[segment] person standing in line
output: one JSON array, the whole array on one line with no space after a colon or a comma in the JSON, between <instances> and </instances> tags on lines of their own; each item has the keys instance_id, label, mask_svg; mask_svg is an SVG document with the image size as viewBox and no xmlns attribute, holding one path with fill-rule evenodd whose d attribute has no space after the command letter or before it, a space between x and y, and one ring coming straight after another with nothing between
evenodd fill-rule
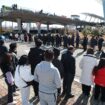
<instances>
[{"instance_id":1,"label":"person standing in line","mask_svg":"<svg viewBox=\"0 0 105 105\"><path fill-rule=\"evenodd\" d=\"M95 48L97 44L97 40L95 36L91 36L93 37L90 39L90 47L92 47L95 51Z\"/></svg>"},{"instance_id":2,"label":"person standing in line","mask_svg":"<svg viewBox=\"0 0 105 105\"><path fill-rule=\"evenodd\" d=\"M17 102L13 100L13 94L14 86L14 82L13 73L12 75L13 71L11 63L12 59L12 55L9 53L5 53L2 60L1 69L2 69L5 80L6 83L8 88L8 100L7 105L15 105L16 103Z\"/></svg>"},{"instance_id":3,"label":"person standing in line","mask_svg":"<svg viewBox=\"0 0 105 105\"><path fill-rule=\"evenodd\" d=\"M84 55L80 62L80 64L79 64L82 71L80 79L80 81L82 85L82 92L85 97L89 97L90 95L91 85L93 85L93 83L92 72L94 67L97 66L97 60L95 56L94 57L94 52L93 48L89 48L87 51L87 54Z\"/></svg>"},{"instance_id":4,"label":"person standing in line","mask_svg":"<svg viewBox=\"0 0 105 105\"><path fill-rule=\"evenodd\" d=\"M53 49L54 53L54 58L52 62L55 67L57 67L60 73L61 78L63 78L64 70L63 64L62 63L58 58L60 54L60 50L56 48Z\"/></svg>"},{"instance_id":5,"label":"person standing in line","mask_svg":"<svg viewBox=\"0 0 105 105\"><path fill-rule=\"evenodd\" d=\"M76 48L79 48L79 44L80 40L79 32L77 30L76 35Z\"/></svg>"},{"instance_id":6,"label":"person standing in line","mask_svg":"<svg viewBox=\"0 0 105 105\"><path fill-rule=\"evenodd\" d=\"M94 102L93 100L94 104L95 105L105 105L105 54L103 51L102 54L101 54L99 63L95 70L94 69L93 75L95 78L94 79L95 87L93 97L94 95Z\"/></svg>"},{"instance_id":7,"label":"person standing in line","mask_svg":"<svg viewBox=\"0 0 105 105\"><path fill-rule=\"evenodd\" d=\"M75 38L74 32L71 37L71 45L74 46L75 40L74 42Z\"/></svg>"},{"instance_id":8,"label":"person standing in line","mask_svg":"<svg viewBox=\"0 0 105 105\"><path fill-rule=\"evenodd\" d=\"M69 46L67 52L63 54L61 59L64 69L64 74L63 87L63 91L61 96L64 96L65 94L65 98L63 99L68 100L68 99L73 97L75 96L71 94L71 89L72 83L74 79L76 66L75 63L75 58L72 56L74 51L74 47L73 46Z\"/></svg>"},{"instance_id":9,"label":"person standing in line","mask_svg":"<svg viewBox=\"0 0 105 105\"><path fill-rule=\"evenodd\" d=\"M87 35L85 36L84 36L82 44L84 52L85 51L87 50L88 40Z\"/></svg>"},{"instance_id":10,"label":"person standing in line","mask_svg":"<svg viewBox=\"0 0 105 105\"><path fill-rule=\"evenodd\" d=\"M41 62L36 66L34 76L35 81L39 82L39 94L40 104L43 105L57 105L57 97L60 93L61 89L61 79L58 69L52 64L53 56L53 51L49 50L46 50L45 53L44 57L45 59L46 60Z\"/></svg>"},{"instance_id":11,"label":"person standing in line","mask_svg":"<svg viewBox=\"0 0 105 105\"><path fill-rule=\"evenodd\" d=\"M42 44L42 41L40 39L36 38L35 39L35 47L31 48L28 55L30 66L31 64L31 71L32 75L34 75L34 71L37 64L41 62L43 59L44 61L44 50L43 50L40 48ZM35 80L33 83L33 87L35 95L36 96L38 96L38 84Z\"/></svg>"},{"instance_id":12,"label":"person standing in line","mask_svg":"<svg viewBox=\"0 0 105 105\"><path fill-rule=\"evenodd\" d=\"M5 43L4 39L0 36L0 67L2 72L3 72L2 67L2 61L3 57L7 52L8 54L8 49L5 45Z\"/></svg>"},{"instance_id":13,"label":"person standing in line","mask_svg":"<svg viewBox=\"0 0 105 105\"><path fill-rule=\"evenodd\" d=\"M1 63L2 64L2 58L3 58L4 54L8 53L8 48L5 45L4 39L2 39L2 37L0 37L0 67L2 67ZM2 69L1 70L2 70ZM3 72L3 71L2 71Z\"/></svg>"},{"instance_id":14,"label":"person standing in line","mask_svg":"<svg viewBox=\"0 0 105 105\"><path fill-rule=\"evenodd\" d=\"M102 49L102 45L104 40L101 35L100 37L99 35L98 44L97 42L98 46L98 51L101 51Z\"/></svg>"},{"instance_id":15,"label":"person standing in line","mask_svg":"<svg viewBox=\"0 0 105 105\"><path fill-rule=\"evenodd\" d=\"M9 52L11 55L12 56L11 65L13 77L14 78L16 67L18 63L18 59L16 53L17 55L17 43L12 43L8 46L10 47ZM18 94L16 92L16 87L14 83L14 87L13 91L14 93L13 94L17 96Z\"/></svg>"},{"instance_id":16,"label":"person standing in line","mask_svg":"<svg viewBox=\"0 0 105 105\"><path fill-rule=\"evenodd\" d=\"M14 75L16 68L16 67L18 63L18 59L16 53L17 55L17 43L12 43L8 46L10 47L9 52L12 56L12 60L11 63L13 71L13 75Z\"/></svg>"},{"instance_id":17,"label":"person standing in line","mask_svg":"<svg viewBox=\"0 0 105 105\"><path fill-rule=\"evenodd\" d=\"M13 69L11 67L11 61L12 57L10 53L8 53L8 49L7 48L4 44L5 43L3 39L1 37L0 40L0 67L2 72L5 79L6 85L7 83L8 91L8 97L7 102L8 104L6 105L13 105L17 103L14 101L13 100L13 88L14 82L12 73Z\"/></svg>"},{"instance_id":18,"label":"person standing in line","mask_svg":"<svg viewBox=\"0 0 105 105\"><path fill-rule=\"evenodd\" d=\"M64 48L68 48L67 47L68 42L67 35L64 35L63 38L63 44Z\"/></svg>"},{"instance_id":19,"label":"person standing in line","mask_svg":"<svg viewBox=\"0 0 105 105\"><path fill-rule=\"evenodd\" d=\"M15 75L15 85L20 89L22 97L22 105L30 105L29 102L30 88L31 87L27 84L30 82L34 80L34 77L31 73L31 68L28 62L28 56L26 55L22 55L19 60L18 65L16 68Z\"/></svg>"}]
</instances>

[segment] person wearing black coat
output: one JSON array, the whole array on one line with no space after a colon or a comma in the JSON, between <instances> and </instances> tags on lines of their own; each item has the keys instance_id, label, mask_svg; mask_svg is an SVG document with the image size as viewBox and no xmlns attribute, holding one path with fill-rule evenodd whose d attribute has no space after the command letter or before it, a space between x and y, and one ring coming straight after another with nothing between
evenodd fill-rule
<instances>
[{"instance_id":1,"label":"person wearing black coat","mask_svg":"<svg viewBox=\"0 0 105 105\"><path fill-rule=\"evenodd\" d=\"M60 54L60 50L56 48L53 49L54 53L54 58L52 62L55 67L57 67L60 73L61 78L63 78L64 70L63 64L62 63L58 58Z\"/></svg>"},{"instance_id":2,"label":"person wearing black coat","mask_svg":"<svg viewBox=\"0 0 105 105\"><path fill-rule=\"evenodd\" d=\"M67 40L67 35L64 35L63 38L63 42L65 49L67 47L68 39Z\"/></svg>"},{"instance_id":3,"label":"person wearing black coat","mask_svg":"<svg viewBox=\"0 0 105 105\"><path fill-rule=\"evenodd\" d=\"M98 44L97 42L98 46L98 50L101 51L102 49L102 45L104 40L101 35L98 40Z\"/></svg>"},{"instance_id":4,"label":"person wearing black coat","mask_svg":"<svg viewBox=\"0 0 105 105\"><path fill-rule=\"evenodd\" d=\"M16 67L18 63L17 50L17 43L10 43L9 48L9 53L10 53L12 57L11 61L11 65L13 77L14 79ZM17 87L14 83L13 88L13 92L16 92L16 89Z\"/></svg>"},{"instance_id":5,"label":"person wearing black coat","mask_svg":"<svg viewBox=\"0 0 105 105\"><path fill-rule=\"evenodd\" d=\"M84 52L85 51L87 50L88 40L87 36L84 36L82 44Z\"/></svg>"},{"instance_id":6,"label":"person wearing black coat","mask_svg":"<svg viewBox=\"0 0 105 105\"><path fill-rule=\"evenodd\" d=\"M92 36L91 40L90 38L90 48L91 46L94 50L95 48L95 47L97 44L97 40L95 36Z\"/></svg>"},{"instance_id":7,"label":"person wearing black coat","mask_svg":"<svg viewBox=\"0 0 105 105\"><path fill-rule=\"evenodd\" d=\"M8 48L3 44L5 43L3 39L0 39L0 67L3 74L4 74L4 72L2 68L2 62L3 56L8 52Z\"/></svg>"},{"instance_id":8,"label":"person wearing black coat","mask_svg":"<svg viewBox=\"0 0 105 105\"><path fill-rule=\"evenodd\" d=\"M74 42L76 41L74 41L75 37L74 34L72 34L71 39L71 45L74 46Z\"/></svg>"},{"instance_id":9,"label":"person wearing black coat","mask_svg":"<svg viewBox=\"0 0 105 105\"><path fill-rule=\"evenodd\" d=\"M7 100L8 104L6 105L12 105L17 103L14 101L13 100L14 84L13 78L12 80L13 77L13 69L11 64L12 60L12 55L11 54L7 52L6 54L5 52L3 59L1 69L2 69L5 80L6 83L8 88L8 99ZM6 76L8 75L6 74L12 74L10 75ZM9 82L11 80L13 81Z\"/></svg>"},{"instance_id":10,"label":"person wearing black coat","mask_svg":"<svg viewBox=\"0 0 105 105\"><path fill-rule=\"evenodd\" d=\"M29 62L29 63L31 66L31 71L32 75L34 75L34 71L37 64L41 62L43 59L44 61L44 50L43 50L40 48L42 44L42 41L40 40L41 39L35 38L35 43L36 47L30 49L28 56ZM33 86L35 94L35 96L38 96L38 83L35 81L34 80Z\"/></svg>"},{"instance_id":11,"label":"person wearing black coat","mask_svg":"<svg viewBox=\"0 0 105 105\"><path fill-rule=\"evenodd\" d=\"M71 94L71 89L72 83L74 79L75 73L75 59L72 55L74 51L74 47L73 46L69 46L67 52L63 54L61 60L63 64L64 68L64 76L63 85L63 89L62 96L66 95L65 96L65 98L63 99L68 100L66 99L71 98L75 96Z\"/></svg>"},{"instance_id":12,"label":"person wearing black coat","mask_svg":"<svg viewBox=\"0 0 105 105\"><path fill-rule=\"evenodd\" d=\"M76 34L76 48L79 48L79 44L80 38L78 31Z\"/></svg>"}]
</instances>

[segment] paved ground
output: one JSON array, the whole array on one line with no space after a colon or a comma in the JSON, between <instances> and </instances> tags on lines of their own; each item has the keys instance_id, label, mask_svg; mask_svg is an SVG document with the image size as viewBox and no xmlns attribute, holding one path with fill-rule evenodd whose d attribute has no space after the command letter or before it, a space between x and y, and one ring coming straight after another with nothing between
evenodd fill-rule
<instances>
[{"instance_id":1,"label":"paved ground","mask_svg":"<svg viewBox=\"0 0 105 105\"><path fill-rule=\"evenodd\" d=\"M85 100L85 104L81 104L81 103L83 100L81 102L81 96L80 98L81 92L81 86L79 82L74 81L73 84L72 89L72 93L76 96L73 98L68 100L67 102L63 101L63 97L59 103L59 105L87 105L91 105L89 104L90 103L86 104L86 102ZM7 87L4 81L4 78L1 76L2 74L0 70L0 105L6 105L7 103ZM81 71L79 67L79 62L81 58L84 53L82 52L83 50L81 49L79 49L75 51L74 55L76 58L76 67L77 65L76 71L76 75L75 80L79 81L78 80L80 76L81 72ZM34 46L34 43L28 44L30 43L18 43L18 57L19 57L23 54L27 54L29 51L30 47ZM20 95L16 97L17 99L17 104L15 105L21 105L21 100ZM33 96L33 91L31 87L30 101ZM35 104L36 105L40 105L38 101L36 99ZM9 46L9 42L7 43L6 44L7 48ZM63 51L62 49L61 54ZM50 48L49 46L48 48Z\"/></svg>"},{"instance_id":2,"label":"paved ground","mask_svg":"<svg viewBox=\"0 0 105 105\"><path fill-rule=\"evenodd\" d=\"M61 100L58 105L90 105L90 98L88 102L86 99L84 104L81 102L84 102L82 97L81 96L81 87L80 83L79 83L75 81L74 80L72 87L72 94L76 95L75 96L75 97L68 100L69 101L64 101L62 97ZM2 76L0 76L0 105L7 105L7 87L4 81L4 77L3 79ZM20 93L18 90L19 96L14 96L18 99L16 99L17 103L16 105L21 105L21 98ZM33 91L31 86L30 102L32 102L31 99L33 96ZM40 105L38 100L37 99L35 100L33 105ZM0 74L1 75L1 71Z\"/></svg>"}]
</instances>

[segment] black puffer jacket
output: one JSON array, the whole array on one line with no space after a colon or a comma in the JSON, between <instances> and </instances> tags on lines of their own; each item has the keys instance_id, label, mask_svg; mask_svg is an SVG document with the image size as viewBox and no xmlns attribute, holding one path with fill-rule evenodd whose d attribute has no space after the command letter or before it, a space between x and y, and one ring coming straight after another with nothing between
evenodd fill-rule
<instances>
[{"instance_id":1,"label":"black puffer jacket","mask_svg":"<svg viewBox=\"0 0 105 105\"><path fill-rule=\"evenodd\" d=\"M65 73L70 74L76 75L75 74L75 68L76 70L75 63L75 59L72 55L72 52L71 54L68 50L67 52L63 54L61 59L64 69L64 73L67 74Z\"/></svg>"}]
</instances>

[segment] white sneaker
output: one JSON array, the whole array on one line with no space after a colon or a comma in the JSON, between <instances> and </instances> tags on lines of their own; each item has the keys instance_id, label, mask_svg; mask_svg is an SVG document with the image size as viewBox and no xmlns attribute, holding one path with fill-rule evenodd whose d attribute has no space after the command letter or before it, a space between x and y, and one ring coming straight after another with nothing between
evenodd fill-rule
<instances>
[{"instance_id":1,"label":"white sneaker","mask_svg":"<svg viewBox=\"0 0 105 105\"><path fill-rule=\"evenodd\" d=\"M15 101L12 102L7 104L8 105L16 105L18 103Z\"/></svg>"},{"instance_id":2,"label":"white sneaker","mask_svg":"<svg viewBox=\"0 0 105 105\"><path fill-rule=\"evenodd\" d=\"M13 97L13 100L16 101L17 99L17 97Z\"/></svg>"},{"instance_id":3,"label":"white sneaker","mask_svg":"<svg viewBox=\"0 0 105 105\"><path fill-rule=\"evenodd\" d=\"M14 96L19 96L19 93L18 92L14 92L13 95Z\"/></svg>"}]
</instances>

